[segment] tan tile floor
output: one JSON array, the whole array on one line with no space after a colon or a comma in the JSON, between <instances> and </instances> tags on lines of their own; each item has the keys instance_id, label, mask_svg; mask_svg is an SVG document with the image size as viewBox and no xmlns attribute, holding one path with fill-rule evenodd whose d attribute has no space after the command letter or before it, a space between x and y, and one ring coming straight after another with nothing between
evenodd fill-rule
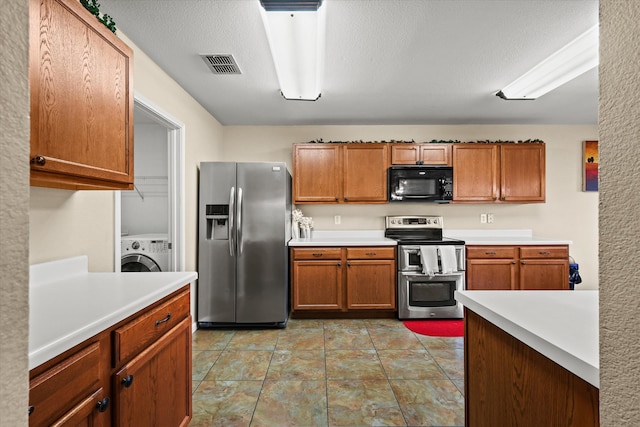
<instances>
[{"instance_id":1,"label":"tan tile floor","mask_svg":"<svg viewBox=\"0 0 640 427\"><path fill-rule=\"evenodd\" d=\"M193 418L189 426L309 426L464 426L463 369L463 338L437 338L419 335L407 330L400 321L391 319L323 320L303 320L291 319L285 330L198 330L193 337Z\"/></svg>"}]
</instances>

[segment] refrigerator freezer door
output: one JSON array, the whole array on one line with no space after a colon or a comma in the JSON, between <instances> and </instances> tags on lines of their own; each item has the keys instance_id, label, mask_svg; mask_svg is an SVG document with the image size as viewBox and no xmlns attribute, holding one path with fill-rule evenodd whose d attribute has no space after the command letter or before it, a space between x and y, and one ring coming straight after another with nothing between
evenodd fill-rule
<instances>
[{"instance_id":1,"label":"refrigerator freezer door","mask_svg":"<svg viewBox=\"0 0 640 427\"><path fill-rule=\"evenodd\" d=\"M237 182L238 194L242 189L242 197L238 204L242 209L235 214L242 220L237 234L238 238L237 246L243 250L237 252L237 286L236 323L277 323L286 321L288 314L288 242L291 228L290 219L291 209L290 186L291 178L284 163L239 163L237 169Z\"/></svg>"},{"instance_id":2,"label":"refrigerator freezer door","mask_svg":"<svg viewBox=\"0 0 640 427\"><path fill-rule=\"evenodd\" d=\"M210 162L204 162L200 164L199 213L199 249L198 266L199 276L197 292L198 308L197 312L198 322L235 322L236 281L235 254L235 216L233 210L233 201L234 193L231 189L236 186L236 163ZM212 228L206 221L218 221L207 217L207 206L212 206L229 205L228 225L229 235L227 239L214 238L213 234L207 232Z\"/></svg>"}]
</instances>

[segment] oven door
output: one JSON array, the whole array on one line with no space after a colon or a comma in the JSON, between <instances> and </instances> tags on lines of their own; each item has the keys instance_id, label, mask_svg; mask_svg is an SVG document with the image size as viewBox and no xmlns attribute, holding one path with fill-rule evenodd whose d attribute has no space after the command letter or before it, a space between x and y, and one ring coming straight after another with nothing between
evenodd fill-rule
<instances>
[{"instance_id":1,"label":"oven door","mask_svg":"<svg viewBox=\"0 0 640 427\"><path fill-rule=\"evenodd\" d=\"M437 274L432 276L407 272L398 272L398 315L400 319L453 318L463 318L463 306L454 299L454 291L459 290L464 290L464 272L445 274Z\"/></svg>"}]
</instances>

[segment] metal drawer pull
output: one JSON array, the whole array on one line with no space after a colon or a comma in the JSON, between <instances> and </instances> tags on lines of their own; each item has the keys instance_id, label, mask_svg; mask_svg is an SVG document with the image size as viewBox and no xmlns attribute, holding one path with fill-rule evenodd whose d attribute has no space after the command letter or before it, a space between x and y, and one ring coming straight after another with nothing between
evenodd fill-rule
<instances>
[{"instance_id":1,"label":"metal drawer pull","mask_svg":"<svg viewBox=\"0 0 640 427\"><path fill-rule=\"evenodd\" d=\"M312 255L315 257L321 257L324 255L321 253L313 253Z\"/></svg>"},{"instance_id":2,"label":"metal drawer pull","mask_svg":"<svg viewBox=\"0 0 640 427\"><path fill-rule=\"evenodd\" d=\"M170 320L171 316L171 312L170 314L169 312L165 318L161 320L157 320L155 323L155 326L157 326Z\"/></svg>"},{"instance_id":3,"label":"metal drawer pull","mask_svg":"<svg viewBox=\"0 0 640 427\"><path fill-rule=\"evenodd\" d=\"M365 254L365 255L370 256L375 256L376 254L376 252L368 252L366 253Z\"/></svg>"},{"instance_id":4,"label":"metal drawer pull","mask_svg":"<svg viewBox=\"0 0 640 427\"><path fill-rule=\"evenodd\" d=\"M97 402L96 407L99 412L104 412L107 410L110 401L108 397L105 397L105 398Z\"/></svg>"},{"instance_id":5,"label":"metal drawer pull","mask_svg":"<svg viewBox=\"0 0 640 427\"><path fill-rule=\"evenodd\" d=\"M485 252L486 255L496 255L496 252Z\"/></svg>"},{"instance_id":6,"label":"metal drawer pull","mask_svg":"<svg viewBox=\"0 0 640 427\"><path fill-rule=\"evenodd\" d=\"M124 387L127 388L131 386L133 380L133 376L132 375L128 375L122 379L121 382Z\"/></svg>"},{"instance_id":7,"label":"metal drawer pull","mask_svg":"<svg viewBox=\"0 0 640 427\"><path fill-rule=\"evenodd\" d=\"M540 251L539 254L544 255L550 255L550 252L548 251Z\"/></svg>"}]
</instances>

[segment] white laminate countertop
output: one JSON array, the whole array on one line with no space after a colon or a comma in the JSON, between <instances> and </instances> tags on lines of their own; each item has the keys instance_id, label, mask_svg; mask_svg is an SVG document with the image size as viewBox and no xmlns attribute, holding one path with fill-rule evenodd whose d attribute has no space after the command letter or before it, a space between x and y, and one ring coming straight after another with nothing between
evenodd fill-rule
<instances>
[{"instance_id":1,"label":"white laminate countertop","mask_svg":"<svg viewBox=\"0 0 640 427\"><path fill-rule=\"evenodd\" d=\"M113 325L197 279L197 272L117 273L88 273L88 257L82 256L39 264L30 266L29 314L29 369L36 367Z\"/></svg>"},{"instance_id":2,"label":"white laminate countertop","mask_svg":"<svg viewBox=\"0 0 640 427\"><path fill-rule=\"evenodd\" d=\"M291 239L287 245L295 247L312 246L397 246L397 241L384 237L384 230L313 230L310 238L298 239Z\"/></svg>"},{"instance_id":3,"label":"white laminate countertop","mask_svg":"<svg viewBox=\"0 0 640 427\"><path fill-rule=\"evenodd\" d=\"M573 243L571 240L541 237L534 237L531 229L499 229L477 230L462 230L464 229L451 230L445 229L442 234L446 237L464 240L466 245L569 245Z\"/></svg>"},{"instance_id":4,"label":"white laminate countertop","mask_svg":"<svg viewBox=\"0 0 640 427\"><path fill-rule=\"evenodd\" d=\"M455 298L468 309L476 313L522 342L596 387L599 387L599 326L598 291L455 291Z\"/></svg>"}]
</instances>

